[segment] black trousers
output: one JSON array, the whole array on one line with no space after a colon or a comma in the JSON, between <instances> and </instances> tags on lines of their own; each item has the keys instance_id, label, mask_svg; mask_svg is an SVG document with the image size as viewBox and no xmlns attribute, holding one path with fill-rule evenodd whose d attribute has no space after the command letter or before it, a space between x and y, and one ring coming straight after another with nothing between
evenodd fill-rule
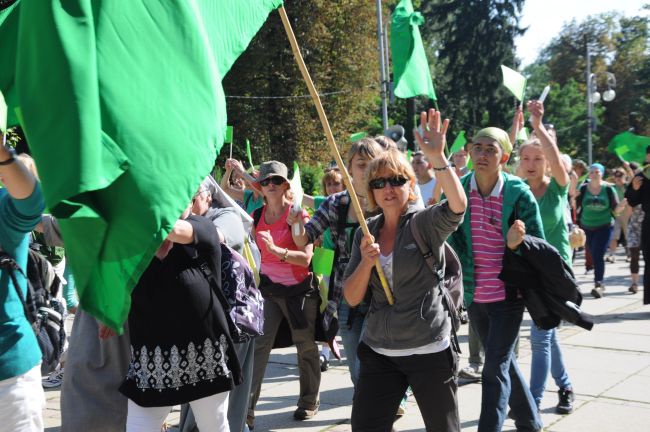
<instances>
[{"instance_id":1,"label":"black trousers","mask_svg":"<svg viewBox=\"0 0 650 432\"><path fill-rule=\"evenodd\" d=\"M641 249L643 253L644 263L644 272L643 281L644 289L643 300L643 304L650 304L650 274L648 274L648 269L647 265L650 260L650 223L646 223L644 218L644 222L642 228Z\"/></svg>"},{"instance_id":2,"label":"black trousers","mask_svg":"<svg viewBox=\"0 0 650 432\"><path fill-rule=\"evenodd\" d=\"M458 358L451 348L438 353L397 357L389 357L377 353L361 341L358 348L358 357L360 361L360 372L354 395L351 424L353 432L390 432L393 424L398 406L410 384L428 432L461 432L457 400L457 380Z\"/></svg>"}]
</instances>

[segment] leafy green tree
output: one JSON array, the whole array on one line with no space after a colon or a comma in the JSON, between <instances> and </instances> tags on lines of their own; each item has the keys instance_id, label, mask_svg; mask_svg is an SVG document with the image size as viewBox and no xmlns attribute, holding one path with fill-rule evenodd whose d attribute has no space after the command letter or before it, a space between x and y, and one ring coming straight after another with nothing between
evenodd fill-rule
<instances>
[{"instance_id":1,"label":"leafy green tree","mask_svg":"<svg viewBox=\"0 0 650 432\"><path fill-rule=\"evenodd\" d=\"M516 68L514 38L526 31L518 25L524 0L434 0L422 3L422 12L426 19L422 30L424 39L437 50L435 82L441 111L452 120L452 134L464 129L471 133L478 128L490 125L506 128L510 125L515 99L501 85L500 65L504 64Z\"/></svg>"}]
</instances>

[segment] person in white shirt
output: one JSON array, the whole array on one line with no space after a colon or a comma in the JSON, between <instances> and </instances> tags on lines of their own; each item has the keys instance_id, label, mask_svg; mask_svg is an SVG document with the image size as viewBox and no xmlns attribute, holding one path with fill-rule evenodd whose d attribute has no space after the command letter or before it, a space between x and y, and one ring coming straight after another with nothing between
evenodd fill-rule
<instances>
[{"instance_id":1,"label":"person in white shirt","mask_svg":"<svg viewBox=\"0 0 650 432\"><path fill-rule=\"evenodd\" d=\"M413 154L411 163L416 176L422 199L425 205L430 205L439 199L439 191L436 198L434 191L436 183L436 179L434 173L432 165L427 159L423 152L419 151ZM435 199L433 202L431 198Z\"/></svg>"}]
</instances>

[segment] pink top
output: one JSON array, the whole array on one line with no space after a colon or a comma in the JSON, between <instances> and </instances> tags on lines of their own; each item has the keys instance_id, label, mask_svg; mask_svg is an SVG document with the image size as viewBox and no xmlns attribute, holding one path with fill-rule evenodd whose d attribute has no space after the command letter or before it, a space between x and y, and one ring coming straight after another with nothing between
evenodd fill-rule
<instances>
[{"instance_id":1,"label":"pink top","mask_svg":"<svg viewBox=\"0 0 650 432\"><path fill-rule=\"evenodd\" d=\"M502 232L502 224L501 220L503 197L502 193L494 194L484 198L475 190L470 190L470 224L473 249L475 283L474 302L481 303L490 303L505 300L506 295L504 282L497 278L502 268L502 260L506 244Z\"/></svg>"},{"instance_id":2,"label":"pink top","mask_svg":"<svg viewBox=\"0 0 650 432\"><path fill-rule=\"evenodd\" d=\"M287 262L281 262L280 257L268 252L258 233L262 231L270 231L271 236L274 240L274 244L281 248L291 250L299 250L293 240L291 233L291 227L287 224L286 219L292 206L287 206L285 213L274 224L268 225L265 220L266 206L262 207L262 213L256 229L256 241L261 253L261 272L268 277L274 282L284 285L294 285L303 281L309 275L309 269L304 267L291 264ZM303 218L309 218L308 213L303 209Z\"/></svg>"}]
</instances>

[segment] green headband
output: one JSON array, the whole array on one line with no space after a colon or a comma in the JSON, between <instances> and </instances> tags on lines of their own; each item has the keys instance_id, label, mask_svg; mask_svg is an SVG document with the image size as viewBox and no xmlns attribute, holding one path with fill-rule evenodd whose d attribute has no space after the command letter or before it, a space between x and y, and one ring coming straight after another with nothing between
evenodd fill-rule
<instances>
[{"instance_id":1,"label":"green headband","mask_svg":"<svg viewBox=\"0 0 650 432\"><path fill-rule=\"evenodd\" d=\"M474 142L479 138L488 138L494 141L501 147L505 154L509 155L512 151L512 145L509 136L507 132L499 128L495 127L490 127L480 130L473 138Z\"/></svg>"}]
</instances>

